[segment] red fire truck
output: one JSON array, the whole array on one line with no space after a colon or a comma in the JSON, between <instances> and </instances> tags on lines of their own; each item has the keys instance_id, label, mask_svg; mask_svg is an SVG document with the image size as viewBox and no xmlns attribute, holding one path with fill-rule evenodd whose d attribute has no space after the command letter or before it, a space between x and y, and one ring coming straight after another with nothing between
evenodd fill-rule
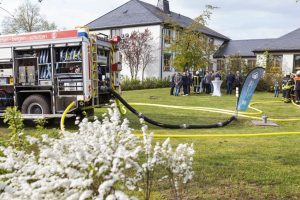
<instances>
[{"instance_id":1,"label":"red fire truck","mask_svg":"<svg viewBox=\"0 0 300 200\"><path fill-rule=\"evenodd\" d=\"M1 117L7 107L16 106L22 113L24 118L32 119L41 117L51 118L60 117L64 111L71 102L75 102L73 109L69 112L68 117L73 116L84 111L90 113L94 108L102 105L108 102L111 97L109 90L119 86L119 73L121 66L115 55L115 47L119 41L118 37L111 39L104 35L91 35L86 28L80 28L75 30L40 32L12 35L8 35L0 36L0 115Z\"/></svg>"}]
</instances>

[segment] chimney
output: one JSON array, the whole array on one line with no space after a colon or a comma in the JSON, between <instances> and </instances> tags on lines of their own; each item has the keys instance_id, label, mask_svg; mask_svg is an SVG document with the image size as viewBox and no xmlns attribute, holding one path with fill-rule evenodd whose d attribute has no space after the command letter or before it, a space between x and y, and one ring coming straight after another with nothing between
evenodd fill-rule
<instances>
[{"instance_id":1,"label":"chimney","mask_svg":"<svg viewBox=\"0 0 300 200\"><path fill-rule=\"evenodd\" d=\"M158 0L157 7L165 13L167 14L171 14L169 5L169 1L167 0Z\"/></svg>"}]
</instances>

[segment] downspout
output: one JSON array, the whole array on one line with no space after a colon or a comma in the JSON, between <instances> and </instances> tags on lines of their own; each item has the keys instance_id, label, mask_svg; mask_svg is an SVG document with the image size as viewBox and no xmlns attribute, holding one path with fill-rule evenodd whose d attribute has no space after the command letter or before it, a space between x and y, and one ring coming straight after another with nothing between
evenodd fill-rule
<instances>
[{"instance_id":1,"label":"downspout","mask_svg":"<svg viewBox=\"0 0 300 200\"><path fill-rule=\"evenodd\" d=\"M161 39L160 44L160 78L162 81L163 75L163 24L161 24L160 29L161 29L160 32L160 41Z\"/></svg>"}]
</instances>

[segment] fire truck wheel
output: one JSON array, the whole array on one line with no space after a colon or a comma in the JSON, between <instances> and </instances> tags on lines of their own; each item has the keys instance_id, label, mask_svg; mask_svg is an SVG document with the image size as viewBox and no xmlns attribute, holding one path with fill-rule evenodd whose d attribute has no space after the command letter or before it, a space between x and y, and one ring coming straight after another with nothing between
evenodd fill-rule
<instances>
[{"instance_id":1,"label":"fire truck wheel","mask_svg":"<svg viewBox=\"0 0 300 200\"><path fill-rule=\"evenodd\" d=\"M44 96L40 95L32 95L28 97L27 97L23 103L22 106L21 110L23 114L50 114L49 104L48 103Z\"/></svg>"},{"instance_id":2,"label":"fire truck wheel","mask_svg":"<svg viewBox=\"0 0 300 200\"><path fill-rule=\"evenodd\" d=\"M87 109L84 111L82 112L85 112L85 116L88 117L93 117L94 115L94 108L89 108L91 109Z\"/></svg>"}]
</instances>

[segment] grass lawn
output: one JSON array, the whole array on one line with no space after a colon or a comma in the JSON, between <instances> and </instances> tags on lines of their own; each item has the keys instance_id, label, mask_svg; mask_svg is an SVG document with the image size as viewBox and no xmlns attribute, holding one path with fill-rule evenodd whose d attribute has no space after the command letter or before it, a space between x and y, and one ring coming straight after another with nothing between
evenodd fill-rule
<instances>
[{"instance_id":1,"label":"grass lawn","mask_svg":"<svg viewBox=\"0 0 300 200\"><path fill-rule=\"evenodd\" d=\"M225 137L181 138L172 138L171 140L174 145L181 143L194 143L194 147L196 152L194 158L194 167L195 175L193 181L188 185L186 199L300 199L300 135L279 135L277 136L233 137ZM242 117L225 127L214 129L184 130L176 130L164 129L150 125L148 128L156 134L172 134L176 135L181 134L195 135L208 134L226 134L233 133L244 134L284 132L295 132L299 131L300 123L300 108L293 105L280 102L267 104L257 104L253 106L261 110L272 119L284 119L299 118L299 121L282 122L278 120L279 127L257 127L251 124L251 119ZM225 95L221 97L213 97L203 94L198 95L174 97L169 95L169 89L154 89L152 90L129 91L123 93L123 97L130 103L145 103L184 106L196 106L217 108L229 110L235 110L236 100L234 96ZM207 124L216 123L228 119L230 115L200 111L184 110L180 109L135 105L134 107L145 115L159 122L175 124ZM153 199L170 199L170 190L165 187L157 185L153 194ZM252 102L270 101L279 100L274 98L271 93L255 93ZM139 121L135 116L128 111L126 117L130 120L132 129L133 127L138 134L140 129ZM8 131L6 127L0 129L0 137L4 138ZM100 116L106 109L98 109L96 113ZM48 130L50 134L54 130ZM75 130L75 127L69 127ZM33 132L33 129L27 130ZM156 139L160 141L163 139Z\"/></svg>"}]
</instances>

